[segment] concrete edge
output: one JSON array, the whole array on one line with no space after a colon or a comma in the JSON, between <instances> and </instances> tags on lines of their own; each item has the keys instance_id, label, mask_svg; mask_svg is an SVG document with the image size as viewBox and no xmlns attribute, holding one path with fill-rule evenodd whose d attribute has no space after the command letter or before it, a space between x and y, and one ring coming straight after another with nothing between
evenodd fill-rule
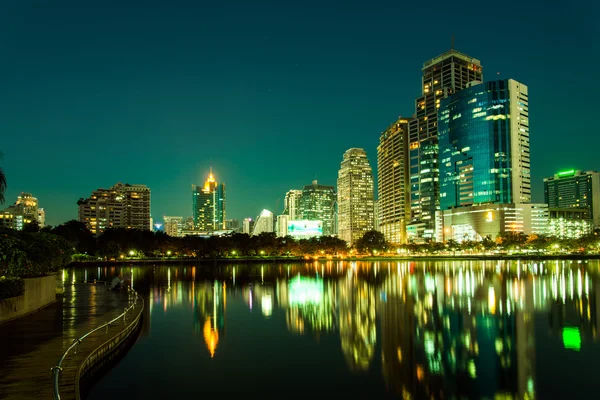
<instances>
[{"instance_id":1,"label":"concrete edge","mask_svg":"<svg viewBox=\"0 0 600 400\"><path fill-rule=\"evenodd\" d=\"M139 324L143 314L143 310L145 305L142 297L137 297L141 301L141 305L137 314L133 321L125 327L118 333L114 335L103 343L98 346L87 355L85 359L81 362L77 368L74 382L75 400L81 400L80 385L81 375L85 374L89 368L83 371L83 367L87 364L88 360L98 352L101 348L109 347L116 337L127 331L125 335L118 339L117 343L113 347L113 348L106 353L101 358L105 357L117 350L120 345L134 332ZM99 358L96 362L100 360Z\"/></svg>"}]
</instances>

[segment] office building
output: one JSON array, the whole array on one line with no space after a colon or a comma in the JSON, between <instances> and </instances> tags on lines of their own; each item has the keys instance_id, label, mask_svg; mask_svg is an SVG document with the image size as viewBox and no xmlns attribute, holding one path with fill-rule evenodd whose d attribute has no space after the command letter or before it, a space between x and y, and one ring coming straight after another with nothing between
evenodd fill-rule
<instances>
[{"instance_id":1,"label":"office building","mask_svg":"<svg viewBox=\"0 0 600 400\"><path fill-rule=\"evenodd\" d=\"M378 229L384 236L387 241L394 244L406 243L406 225L410 218L410 193L408 155L408 131L409 119L400 118L381 134L379 145L377 149L378 187L378 198L377 205L378 211L376 221L379 225Z\"/></svg>"},{"instance_id":2,"label":"office building","mask_svg":"<svg viewBox=\"0 0 600 400\"><path fill-rule=\"evenodd\" d=\"M252 235L254 227L255 221L251 218L246 218L243 220L242 227L242 233L250 235Z\"/></svg>"},{"instance_id":3,"label":"office building","mask_svg":"<svg viewBox=\"0 0 600 400\"><path fill-rule=\"evenodd\" d=\"M365 150L360 148L350 148L344 154L338 174L338 237L345 241L351 246L367 232L374 229L374 192L372 171Z\"/></svg>"},{"instance_id":4,"label":"office building","mask_svg":"<svg viewBox=\"0 0 600 400\"><path fill-rule=\"evenodd\" d=\"M193 205L194 229L206 233L225 229L226 204L225 183L218 184L213 175L211 167L209 175L203 186L192 185Z\"/></svg>"},{"instance_id":5,"label":"office building","mask_svg":"<svg viewBox=\"0 0 600 400\"><path fill-rule=\"evenodd\" d=\"M497 204L485 204L464 206L440 211L436 214L436 241L445 242L451 239L458 242L467 241L480 241L487 237L494 239L500 234L506 232L523 233L527 235L546 235L548 231L548 208L546 204L524 203L520 204L510 203L511 204L501 203Z\"/></svg>"},{"instance_id":6,"label":"office building","mask_svg":"<svg viewBox=\"0 0 600 400\"><path fill-rule=\"evenodd\" d=\"M552 177L544 178L544 191L545 201L551 209L560 208L582 208L588 211L587 219L591 220L595 228L600 226L600 172L594 171L564 170L557 173Z\"/></svg>"},{"instance_id":7,"label":"office building","mask_svg":"<svg viewBox=\"0 0 600 400\"><path fill-rule=\"evenodd\" d=\"M336 195L335 186L330 186L320 185L316 180L310 185L305 185L301 193L300 202L300 219L312 221L322 221L323 235L328 236L336 234L334 218L335 217ZM295 220L291 216L289 220Z\"/></svg>"},{"instance_id":8,"label":"office building","mask_svg":"<svg viewBox=\"0 0 600 400\"><path fill-rule=\"evenodd\" d=\"M92 193L90 197L86 199L81 199L77 202L79 207L79 221L84 223L93 234L99 234L110 228L123 228L130 229L151 230L151 219L150 215L151 193L150 189L145 185L139 185L123 184L119 182L113 186L107 189L98 189Z\"/></svg>"},{"instance_id":9,"label":"office building","mask_svg":"<svg viewBox=\"0 0 600 400\"><path fill-rule=\"evenodd\" d=\"M168 235L174 237L181 237L184 227L183 217L179 216L164 216L163 218L164 228L164 232Z\"/></svg>"},{"instance_id":10,"label":"office building","mask_svg":"<svg viewBox=\"0 0 600 400\"><path fill-rule=\"evenodd\" d=\"M6 228L18 230L23 230L24 226L34 222L38 223L40 228L45 225L40 224L40 209L38 206L38 200L29 193L22 192L17 198L16 202L2 211L0 211L0 228ZM45 213L42 208L42 218L45 218Z\"/></svg>"},{"instance_id":11,"label":"office building","mask_svg":"<svg viewBox=\"0 0 600 400\"><path fill-rule=\"evenodd\" d=\"M229 219L225 221L225 226L226 230L228 230L232 231L236 233L240 233L241 232L240 221L237 219Z\"/></svg>"},{"instance_id":12,"label":"office building","mask_svg":"<svg viewBox=\"0 0 600 400\"><path fill-rule=\"evenodd\" d=\"M277 236L279 237L283 237L287 236L288 232L288 226L289 216L284 214L277 216L276 231Z\"/></svg>"},{"instance_id":13,"label":"office building","mask_svg":"<svg viewBox=\"0 0 600 400\"><path fill-rule=\"evenodd\" d=\"M261 213L257 218L252 231L252 236L258 235L262 233L267 233L274 232L274 226L273 213L265 209Z\"/></svg>"},{"instance_id":14,"label":"office building","mask_svg":"<svg viewBox=\"0 0 600 400\"><path fill-rule=\"evenodd\" d=\"M40 228L41 228L45 227L46 213L44 208L38 208L38 223Z\"/></svg>"},{"instance_id":15,"label":"office building","mask_svg":"<svg viewBox=\"0 0 600 400\"><path fill-rule=\"evenodd\" d=\"M441 101L438 130L440 168L440 209L487 203L529 203L531 199L528 100L528 87L511 79L473 85Z\"/></svg>"},{"instance_id":16,"label":"office building","mask_svg":"<svg viewBox=\"0 0 600 400\"><path fill-rule=\"evenodd\" d=\"M455 93L467 87L470 82L483 80L481 61L452 49L424 63L422 70L422 95L416 99L416 119L409 122L409 153L411 200L410 230L417 239L428 239L434 237L435 211L439 209L439 177L438 154L438 110L442 99Z\"/></svg>"},{"instance_id":17,"label":"office building","mask_svg":"<svg viewBox=\"0 0 600 400\"><path fill-rule=\"evenodd\" d=\"M283 214L288 215L290 220L295 220L300 219L301 215L300 206L300 200L302 196L303 190L291 190L286 193L284 200L284 210Z\"/></svg>"}]
</instances>

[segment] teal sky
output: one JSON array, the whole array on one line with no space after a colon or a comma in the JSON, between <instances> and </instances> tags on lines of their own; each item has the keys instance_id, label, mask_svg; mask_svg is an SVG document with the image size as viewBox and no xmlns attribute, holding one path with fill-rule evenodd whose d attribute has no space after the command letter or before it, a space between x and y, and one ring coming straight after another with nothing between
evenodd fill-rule
<instances>
[{"instance_id":1,"label":"teal sky","mask_svg":"<svg viewBox=\"0 0 600 400\"><path fill-rule=\"evenodd\" d=\"M540 6L515 1L478 3L374 1L246 1L208 2L200 0L144 1L4 0L0 11L0 150L5 154L0 163L8 178L7 205L22 191L32 192L47 211L47 223L54 225L77 217L77 198L89 196L92 190L122 182L147 184L152 190L152 215L158 221L165 215L191 216L191 183L202 184L211 165L218 181L226 182L228 218L254 217L264 208L280 213L285 192L316 180L334 186L344 150L364 146L375 171L378 136L397 116L414 114L414 100L420 93L421 63L449 49L454 34L455 48L482 61L485 79L512 78L529 85L534 200L543 201L542 179L563 168L600 169L596 96L600 90L596 66L600 64L598 4L591 0Z\"/></svg>"}]
</instances>

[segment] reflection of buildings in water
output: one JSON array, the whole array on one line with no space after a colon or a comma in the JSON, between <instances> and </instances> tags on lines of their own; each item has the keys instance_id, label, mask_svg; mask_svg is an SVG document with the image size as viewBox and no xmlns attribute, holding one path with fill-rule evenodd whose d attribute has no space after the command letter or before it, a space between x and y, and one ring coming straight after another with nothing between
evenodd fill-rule
<instances>
[{"instance_id":1,"label":"reflection of buildings in water","mask_svg":"<svg viewBox=\"0 0 600 400\"><path fill-rule=\"evenodd\" d=\"M203 337L211 358L214 357L219 339L225 336L226 304L227 299L226 282L213 281L212 283L208 282L200 283L195 285L194 324L196 334L202 332Z\"/></svg>"},{"instance_id":2,"label":"reflection of buildings in water","mask_svg":"<svg viewBox=\"0 0 600 400\"><path fill-rule=\"evenodd\" d=\"M335 306L335 289L332 282L326 282L320 278L314 278L298 276L289 280L284 290L287 295L287 301L288 307L286 317L287 327L289 331L296 333L303 334L307 330L314 332L318 335L322 332L329 332L334 330L336 325Z\"/></svg>"},{"instance_id":3,"label":"reflection of buildings in water","mask_svg":"<svg viewBox=\"0 0 600 400\"><path fill-rule=\"evenodd\" d=\"M373 357L376 343L376 320L374 291L367 282L359 280L357 276L350 275L338 282L339 325L342 350L349 368L353 370L367 370Z\"/></svg>"},{"instance_id":4,"label":"reflection of buildings in water","mask_svg":"<svg viewBox=\"0 0 600 400\"><path fill-rule=\"evenodd\" d=\"M414 355L414 338L415 328L414 303L412 298L406 295L406 281L397 275L389 275L380 287L379 305L378 310L381 322L382 358L382 372L388 391L395 392L405 399L409 399L416 391L415 383L417 379Z\"/></svg>"},{"instance_id":5,"label":"reflection of buildings in water","mask_svg":"<svg viewBox=\"0 0 600 400\"><path fill-rule=\"evenodd\" d=\"M251 283L242 287L242 297L244 302L249 308L251 312L258 307L263 316L268 317L272 315L275 299L275 288L268 283L267 284L255 283Z\"/></svg>"}]
</instances>

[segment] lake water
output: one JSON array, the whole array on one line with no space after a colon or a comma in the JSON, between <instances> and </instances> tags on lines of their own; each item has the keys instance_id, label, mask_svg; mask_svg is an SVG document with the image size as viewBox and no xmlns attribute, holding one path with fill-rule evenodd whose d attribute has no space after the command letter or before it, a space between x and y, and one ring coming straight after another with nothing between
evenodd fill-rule
<instances>
[{"instance_id":1,"label":"lake water","mask_svg":"<svg viewBox=\"0 0 600 400\"><path fill-rule=\"evenodd\" d=\"M122 398L167 399L203 398L207 396L262 398L309 397L317 398L460 399L531 399L590 398L600 396L600 343L597 332L600 315L599 261L554 261L541 263L508 261L398 262L329 262L298 264L213 264L207 265L80 268L75 270L76 280L109 279L121 271L146 301L144 326L137 342L119 363L92 388L88 399Z\"/></svg>"}]
</instances>

